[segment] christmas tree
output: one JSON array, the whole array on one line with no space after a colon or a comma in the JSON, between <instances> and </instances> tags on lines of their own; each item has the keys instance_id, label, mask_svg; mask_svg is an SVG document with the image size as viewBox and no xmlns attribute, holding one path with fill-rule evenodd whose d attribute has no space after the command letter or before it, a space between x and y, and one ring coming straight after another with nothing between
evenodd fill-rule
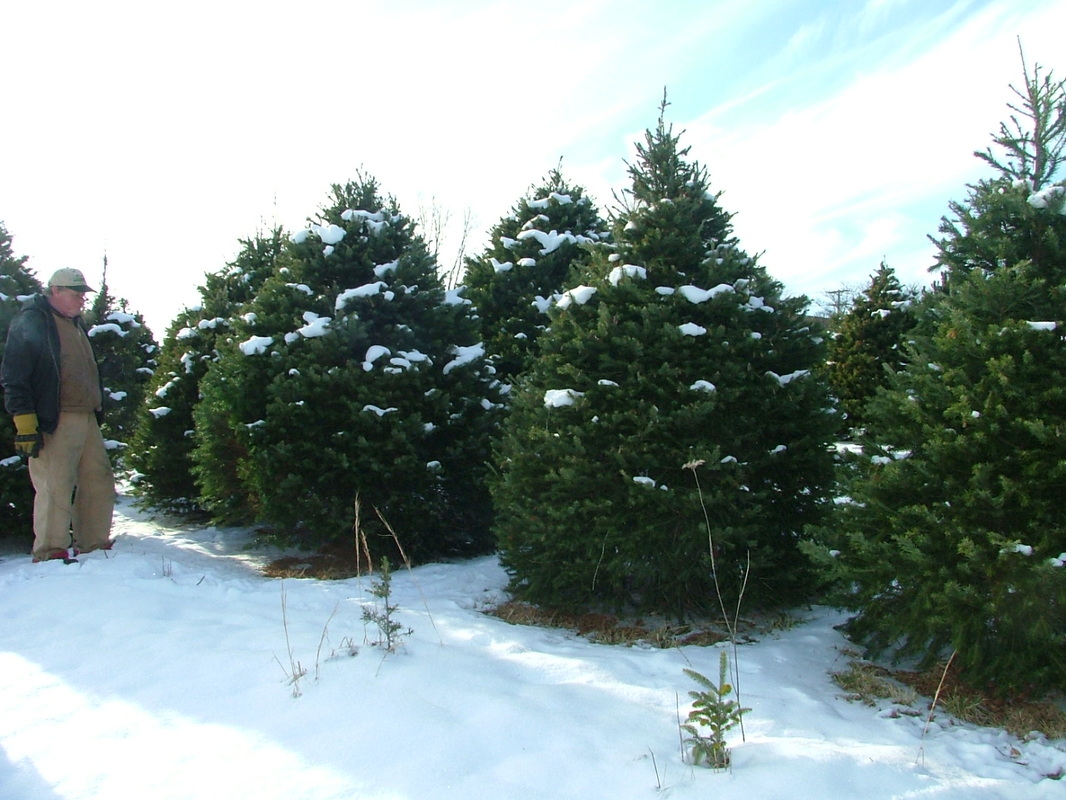
<instances>
[{"instance_id":1,"label":"christmas tree","mask_svg":"<svg viewBox=\"0 0 1066 800\"><path fill-rule=\"evenodd\" d=\"M827 378L844 414L843 424L846 431L863 427L865 407L878 388L887 382L886 370L896 373L903 365L902 347L907 334L916 322L912 308L917 292L903 289L894 271L883 262L865 290L855 297L847 311L831 321L832 332L828 345Z\"/></svg>"},{"instance_id":2,"label":"christmas tree","mask_svg":"<svg viewBox=\"0 0 1066 800\"><path fill-rule=\"evenodd\" d=\"M391 198L382 198L372 178L334 186L330 202L287 242L274 271L251 301L242 307L204 380L203 399L196 410L198 444L193 455L208 508L229 502L224 490L235 477L257 518L306 546L342 546L376 560L381 556L416 560L487 551L491 546L488 497L483 486L488 454L488 438L501 405L498 384L487 365L471 307L459 291L445 292L424 242ZM221 427L232 458L220 465L213 443ZM229 477L215 474L235 461Z\"/></svg>"},{"instance_id":3,"label":"christmas tree","mask_svg":"<svg viewBox=\"0 0 1066 800\"><path fill-rule=\"evenodd\" d=\"M235 259L221 270L207 275L205 284L199 288L202 303L195 308L182 310L171 324L164 339L154 377L129 460L136 471L134 487L147 503L155 507L185 513L203 510L191 453L196 445L194 411L201 398L201 383L211 363L217 359L216 340L228 334L230 319L244 303L250 302L273 268L286 234L278 227L240 242L241 248ZM228 499L224 508L219 503L213 509L217 521L229 524L248 522L252 517L237 481L228 479L224 488L215 486L214 496ZM220 479L233 477L233 443L224 435L226 428L217 429L201 438L212 450L217 468L210 473ZM204 424L211 425L215 420L209 417Z\"/></svg>"},{"instance_id":4,"label":"christmas tree","mask_svg":"<svg viewBox=\"0 0 1066 800\"><path fill-rule=\"evenodd\" d=\"M86 318L104 389L104 419L102 431L114 462L120 466L124 463L128 446L134 441L147 389L155 370L159 347L140 313L131 312L125 299L117 300L112 296L107 280L107 260L105 255L102 282Z\"/></svg>"},{"instance_id":5,"label":"christmas tree","mask_svg":"<svg viewBox=\"0 0 1066 800\"><path fill-rule=\"evenodd\" d=\"M32 511L34 494L26 463L14 453L15 427L9 414L0 413L0 535L30 534L32 530ZM41 284L26 267L27 257L14 255L13 238L0 220L0 362L3 357L8 331L12 320L26 298L41 291ZM3 388L0 386L0 402L3 398Z\"/></svg>"},{"instance_id":6,"label":"christmas tree","mask_svg":"<svg viewBox=\"0 0 1066 800\"><path fill-rule=\"evenodd\" d=\"M953 653L964 680L1006 693L1065 686L1066 668L1066 518L1062 510L1062 490L1066 482L1066 350L1062 341L1066 318L1066 189L1053 181L1066 141L1064 86L1038 69L1026 71L1018 114L993 140L1007 154L1003 163L985 158L999 173L970 187L966 203L952 203L953 218L942 223L938 262L944 273L941 288L923 299L903 370L891 378L889 388L868 405L869 437L862 456L847 468L853 473L837 525L820 530L816 548L841 590L842 601L860 612L850 631L875 651L917 656L927 666Z\"/></svg>"},{"instance_id":7,"label":"christmas tree","mask_svg":"<svg viewBox=\"0 0 1066 800\"><path fill-rule=\"evenodd\" d=\"M805 298L783 298L781 286L739 246L703 167L691 161L661 114L656 130L648 131L629 170L632 182L613 217L613 245L593 246L588 268L550 309L550 329L540 337L541 355L518 385L497 453L493 486L500 551L516 592L533 602L558 606L604 605L683 613L735 601L745 590L754 603L788 602L806 594L808 575L796 546L802 526L821 517L832 473L827 441L834 424L825 387L811 372L824 350L803 319Z\"/></svg>"},{"instance_id":8,"label":"christmas tree","mask_svg":"<svg viewBox=\"0 0 1066 800\"><path fill-rule=\"evenodd\" d=\"M586 255L588 245L608 240L609 235L598 212L581 187L570 185L556 168L541 185L533 188L514 207L511 214L499 221L490 232L490 244L478 258L467 258L465 280L467 295L477 309L486 350L501 382L509 384L526 371L536 356L536 341L549 322L545 311L561 292L575 262Z\"/></svg>"}]
</instances>

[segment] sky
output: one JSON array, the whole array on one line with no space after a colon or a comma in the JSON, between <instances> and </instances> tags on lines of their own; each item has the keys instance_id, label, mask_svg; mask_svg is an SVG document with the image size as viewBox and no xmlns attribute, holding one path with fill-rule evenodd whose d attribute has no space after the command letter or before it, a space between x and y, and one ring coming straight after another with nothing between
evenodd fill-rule
<instances>
[{"instance_id":1,"label":"sky","mask_svg":"<svg viewBox=\"0 0 1066 800\"><path fill-rule=\"evenodd\" d=\"M941 800L1060 800L1066 763L1066 742L962 724L928 698L898 694L869 705L845 699L830 673L846 672L858 654L835 628L845 616L817 606L741 645L652 647L596 644L570 631L509 624L484 612L507 599L505 573L494 556L394 571L389 598L399 628L390 654L375 619L382 611L378 576L329 581L265 578L259 569L281 552L257 545L249 529L199 527L138 511L124 494L116 508L113 550L85 554L74 564L36 563L8 537L0 542L0 796L7 800L436 800L586 800L599 797L744 800L897 800L925 797ZM748 708L743 727L726 732L733 765L725 773L694 766L683 756L679 720L687 718L696 684L683 670L691 669L716 684L723 650L736 672L729 698Z\"/></svg>"},{"instance_id":2,"label":"sky","mask_svg":"<svg viewBox=\"0 0 1066 800\"><path fill-rule=\"evenodd\" d=\"M607 212L615 206L637 143L656 122L665 91L668 121L704 167L744 246L792 293L824 301L827 291L864 286L884 259L905 284L927 285L939 219L990 169L972 155L988 147L1022 80L1019 38L1030 66L1039 63L1061 78L1061 31L1066 29L1066 0L679 0L652 5L634 0L382 2L191 0L181 4L0 0L0 74L5 75L0 133L0 218L13 238L13 249L43 281L56 267L77 267L99 283L106 254L108 286L146 319L159 340L178 310L198 304L197 286L235 257L242 241L276 224L295 232L327 202L331 185L369 174L414 219L436 210L449 220L440 244L442 266L455 262L468 219L467 255L481 252L491 227L555 167Z\"/></svg>"}]
</instances>

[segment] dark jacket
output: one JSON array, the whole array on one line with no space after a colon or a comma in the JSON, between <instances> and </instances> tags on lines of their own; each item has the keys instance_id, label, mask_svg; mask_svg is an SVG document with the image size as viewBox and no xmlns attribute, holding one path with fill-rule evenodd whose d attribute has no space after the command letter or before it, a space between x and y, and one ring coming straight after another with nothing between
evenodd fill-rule
<instances>
[{"instance_id":1,"label":"dark jacket","mask_svg":"<svg viewBox=\"0 0 1066 800\"><path fill-rule=\"evenodd\" d=\"M60 385L60 340L52 308L45 295L36 295L24 303L10 325L0 372L0 383L3 387L5 408L12 416L36 412L40 431L53 434L59 421ZM75 323L86 332L81 316L75 318ZM102 423L102 412L97 411L97 420Z\"/></svg>"}]
</instances>

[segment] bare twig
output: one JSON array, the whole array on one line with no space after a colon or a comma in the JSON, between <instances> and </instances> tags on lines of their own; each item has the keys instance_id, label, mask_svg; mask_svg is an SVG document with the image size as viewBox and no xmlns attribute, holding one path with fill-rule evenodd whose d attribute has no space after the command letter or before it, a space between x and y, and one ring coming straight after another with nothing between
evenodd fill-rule
<instances>
[{"instance_id":1,"label":"bare twig","mask_svg":"<svg viewBox=\"0 0 1066 800\"><path fill-rule=\"evenodd\" d=\"M958 650L954 650L945 665L924 726L921 737L921 743L916 761L924 766L924 743L927 732L932 720L935 709L940 697L948 672Z\"/></svg>"},{"instance_id":2,"label":"bare twig","mask_svg":"<svg viewBox=\"0 0 1066 800\"><path fill-rule=\"evenodd\" d=\"M373 563L365 533L362 528L361 523L361 503L359 494L357 492L354 502L354 516L353 531L355 543L356 567L356 574L362 576L362 559L364 555L367 563L367 573L372 575L373 569Z\"/></svg>"},{"instance_id":3,"label":"bare twig","mask_svg":"<svg viewBox=\"0 0 1066 800\"><path fill-rule=\"evenodd\" d=\"M315 669L315 680L318 681L319 673L320 656L322 649L322 647L328 636L328 627L333 618L336 614L339 608L339 602L338 602L324 625L317 651L316 652Z\"/></svg>"},{"instance_id":4,"label":"bare twig","mask_svg":"<svg viewBox=\"0 0 1066 800\"><path fill-rule=\"evenodd\" d=\"M656 778L657 787L657 791L661 792L663 790L663 786L661 777L660 777L654 753L650 748L648 748Z\"/></svg>"},{"instance_id":5,"label":"bare twig","mask_svg":"<svg viewBox=\"0 0 1066 800\"><path fill-rule=\"evenodd\" d=\"M281 666L293 687L293 697L299 697L302 693L299 684L300 679L306 674L306 670L294 657L293 649L291 644L287 622L287 596L284 581L281 583L281 600L283 624L289 663L289 668L286 672L284 665ZM275 659L281 664L275 654Z\"/></svg>"}]
</instances>

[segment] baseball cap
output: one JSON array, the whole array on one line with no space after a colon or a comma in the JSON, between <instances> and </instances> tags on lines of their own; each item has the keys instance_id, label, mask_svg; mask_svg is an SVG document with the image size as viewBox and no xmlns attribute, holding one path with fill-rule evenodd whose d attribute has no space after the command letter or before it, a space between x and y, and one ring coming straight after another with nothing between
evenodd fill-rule
<instances>
[{"instance_id":1,"label":"baseball cap","mask_svg":"<svg viewBox=\"0 0 1066 800\"><path fill-rule=\"evenodd\" d=\"M88 286L86 282L83 274L80 270L72 268L60 268L51 277L48 282L48 287L63 287L72 289L81 292L95 292L96 290Z\"/></svg>"}]
</instances>

